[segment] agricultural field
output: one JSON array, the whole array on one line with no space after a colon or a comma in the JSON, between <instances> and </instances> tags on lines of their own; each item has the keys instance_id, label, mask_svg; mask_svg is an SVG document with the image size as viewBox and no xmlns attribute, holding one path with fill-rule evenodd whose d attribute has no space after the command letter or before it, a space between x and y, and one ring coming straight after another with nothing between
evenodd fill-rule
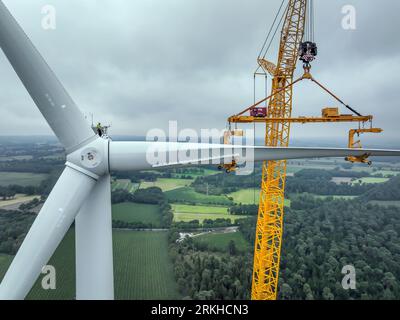
<instances>
[{"instance_id":1,"label":"agricultural field","mask_svg":"<svg viewBox=\"0 0 400 320\"><path fill-rule=\"evenodd\" d=\"M153 182L150 182L144 181L140 183L140 189L145 189L151 187L158 187L164 192L173 190L189 186L193 181L194 180L186 179L174 179L164 178L160 178Z\"/></svg>"},{"instance_id":2,"label":"agricultural field","mask_svg":"<svg viewBox=\"0 0 400 320\"><path fill-rule=\"evenodd\" d=\"M119 179L117 180L112 182L111 190L114 191L118 189L122 189L132 193L136 191L137 190L139 185L138 184L134 184L128 179Z\"/></svg>"},{"instance_id":3,"label":"agricultural field","mask_svg":"<svg viewBox=\"0 0 400 320\"><path fill-rule=\"evenodd\" d=\"M380 171L376 171L371 174L374 175L378 175L380 174L386 178L390 178L390 177L399 175L400 173L399 171L382 170L378 170Z\"/></svg>"},{"instance_id":4,"label":"agricultural field","mask_svg":"<svg viewBox=\"0 0 400 320\"><path fill-rule=\"evenodd\" d=\"M12 256L8 255L0 254L0 278L1 280L4 276L6 272L9 265L10 265L13 258Z\"/></svg>"},{"instance_id":5,"label":"agricultural field","mask_svg":"<svg viewBox=\"0 0 400 320\"><path fill-rule=\"evenodd\" d=\"M353 180L353 178L349 177L334 177L330 180L336 184L341 185L339 184L346 183L351 183Z\"/></svg>"},{"instance_id":6,"label":"agricultural field","mask_svg":"<svg viewBox=\"0 0 400 320\"><path fill-rule=\"evenodd\" d=\"M0 172L0 186L18 185L23 186L39 186L42 181L43 181L47 178L47 174L28 173L14 172Z\"/></svg>"},{"instance_id":7,"label":"agricultural field","mask_svg":"<svg viewBox=\"0 0 400 320\"><path fill-rule=\"evenodd\" d=\"M166 198L172 202L186 203L195 204L207 204L220 205L224 205L228 206L234 203L225 196L209 195L196 192L193 188L189 187L181 188L165 192Z\"/></svg>"},{"instance_id":8,"label":"agricultural field","mask_svg":"<svg viewBox=\"0 0 400 320\"><path fill-rule=\"evenodd\" d=\"M385 178L369 177L365 177L363 178L357 179L352 182L354 184L360 183L363 184L374 184L387 182L389 179L390 178Z\"/></svg>"},{"instance_id":9,"label":"agricultural field","mask_svg":"<svg viewBox=\"0 0 400 320\"><path fill-rule=\"evenodd\" d=\"M212 233L206 234L193 238L194 242L203 243L207 244L210 249L214 249L224 251L228 250L229 241L233 240L238 251L244 252L252 250L250 245L243 236L241 232L237 231L236 232L224 233Z\"/></svg>"},{"instance_id":10,"label":"agricultural field","mask_svg":"<svg viewBox=\"0 0 400 320\"><path fill-rule=\"evenodd\" d=\"M54 266L56 270L56 290L44 290L41 285L43 275L39 277L38 281L37 281L27 297L28 300L70 300L75 298L75 236L74 229L70 229L48 264Z\"/></svg>"},{"instance_id":11,"label":"agricultural field","mask_svg":"<svg viewBox=\"0 0 400 320\"><path fill-rule=\"evenodd\" d=\"M194 178L204 176L214 175L219 173L220 171L208 169L203 169L200 171L195 169L191 169L189 168L184 170L186 171L183 173L174 173L173 176L180 178L183 176L191 176Z\"/></svg>"},{"instance_id":12,"label":"agricultural field","mask_svg":"<svg viewBox=\"0 0 400 320\"><path fill-rule=\"evenodd\" d=\"M201 223L206 219L214 220L217 219L231 219L231 221L235 221L239 219L246 218L247 216L234 215L230 215L227 207L209 206L193 205L189 205L173 204L172 207L174 215L174 221L177 222L181 221L186 222L197 220Z\"/></svg>"},{"instance_id":13,"label":"agricultural field","mask_svg":"<svg viewBox=\"0 0 400 320\"><path fill-rule=\"evenodd\" d=\"M167 232L148 232L118 231L114 230L113 235L114 258L115 294L115 299L136 299L140 300L155 299L167 300L172 299L181 299L173 274L173 267L168 255ZM27 299L36 300L72 300L75 296L75 267L74 230L71 229L56 251L49 264L56 268L57 284L57 289L46 291L41 288L41 276L29 294ZM0 255L0 280L11 262L11 256Z\"/></svg>"},{"instance_id":14,"label":"agricultural field","mask_svg":"<svg viewBox=\"0 0 400 320\"><path fill-rule=\"evenodd\" d=\"M147 224L151 224L155 227L159 227L161 222L161 216L158 205L143 204L135 203L120 203L112 206L112 214L113 220L117 220L130 223L137 222L142 222Z\"/></svg>"},{"instance_id":15,"label":"agricultural field","mask_svg":"<svg viewBox=\"0 0 400 320\"><path fill-rule=\"evenodd\" d=\"M233 201L237 204L245 204L243 205L250 204L258 204L259 200L260 193L260 189L255 189L257 190L251 189L244 189L228 194L228 197L233 199ZM290 199L285 198L285 206L290 207L291 203Z\"/></svg>"},{"instance_id":16,"label":"agricultural field","mask_svg":"<svg viewBox=\"0 0 400 320\"><path fill-rule=\"evenodd\" d=\"M0 162L14 161L29 160L33 159L33 156L29 155L21 155L19 156L8 156L10 157L4 156L0 156Z\"/></svg>"},{"instance_id":17,"label":"agricultural field","mask_svg":"<svg viewBox=\"0 0 400 320\"><path fill-rule=\"evenodd\" d=\"M174 217L173 221L176 222L190 222L196 220L198 220L201 225L205 219L206 220L227 219L230 219L232 223L233 222L240 219L247 218L247 216L238 215L218 214L204 214L192 213L178 212L174 212Z\"/></svg>"},{"instance_id":18,"label":"agricultural field","mask_svg":"<svg viewBox=\"0 0 400 320\"><path fill-rule=\"evenodd\" d=\"M173 211L190 213L205 214L229 214L228 209L228 207L218 206L210 206L194 205L176 204L172 204L172 207Z\"/></svg>"},{"instance_id":19,"label":"agricultural field","mask_svg":"<svg viewBox=\"0 0 400 320\"><path fill-rule=\"evenodd\" d=\"M139 300L158 299L162 300L179 299L181 298L178 292L177 285L174 278L172 262L169 260L168 251L167 232L150 232L114 231L115 288L116 292L116 299L135 299Z\"/></svg>"},{"instance_id":20,"label":"agricultural field","mask_svg":"<svg viewBox=\"0 0 400 320\"><path fill-rule=\"evenodd\" d=\"M347 200L351 200L356 198L359 196L355 196L337 195L320 195L310 194L314 197L319 199L323 199L332 198L336 200L336 199Z\"/></svg>"}]
</instances>

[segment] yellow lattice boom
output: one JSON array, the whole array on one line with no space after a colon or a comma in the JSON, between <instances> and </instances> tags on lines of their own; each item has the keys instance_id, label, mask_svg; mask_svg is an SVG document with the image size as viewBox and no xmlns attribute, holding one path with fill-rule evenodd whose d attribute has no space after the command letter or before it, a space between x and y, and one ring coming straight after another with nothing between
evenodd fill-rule
<instances>
[{"instance_id":1,"label":"yellow lattice boom","mask_svg":"<svg viewBox=\"0 0 400 320\"><path fill-rule=\"evenodd\" d=\"M280 259L283 228L284 200L284 193L287 161L270 161L263 164L260 200L256 232L253 273L252 300L275 300L277 297ZM281 121L267 122L266 127L265 146L289 146L290 123L284 119L291 118L292 110L292 85L294 72L298 58L298 50L304 34L307 4L307 0L289 0L281 36L279 54L272 84L272 97L269 103L267 117L281 119Z\"/></svg>"}]
</instances>

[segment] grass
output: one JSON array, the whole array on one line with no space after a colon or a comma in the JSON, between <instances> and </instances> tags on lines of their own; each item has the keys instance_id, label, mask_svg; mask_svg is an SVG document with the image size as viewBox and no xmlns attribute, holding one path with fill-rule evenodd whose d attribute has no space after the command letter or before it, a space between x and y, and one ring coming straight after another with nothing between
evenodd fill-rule
<instances>
[{"instance_id":1,"label":"grass","mask_svg":"<svg viewBox=\"0 0 400 320\"><path fill-rule=\"evenodd\" d=\"M112 212L113 220L117 220L130 223L135 222L142 222L147 224L151 224L156 227L160 227L161 217L158 205L145 204L133 203L121 203L113 205Z\"/></svg>"},{"instance_id":2,"label":"grass","mask_svg":"<svg viewBox=\"0 0 400 320\"><path fill-rule=\"evenodd\" d=\"M235 221L239 219L246 218L246 216L230 215L227 207L210 206L192 205L173 204L172 207L174 215L174 221L177 222L181 221L186 222L197 220L201 223L206 219L212 220L221 219L231 219L231 221Z\"/></svg>"},{"instance_id":3,"label":"grass","mask_svg":"<svg viewBox=\"0 0 400 320\"><path fill-rule=\"evenodd\" d=\"M203 176L207 176L214 175L220 173L220 171L208 169L203 169L203 172L197 172L196 170L186 169L184 173L174 173L173 175L176 177L187 176L191 176L195 178L198 177Z\"/></svg>"},{"instance_id":4,"label":"grass","mask_svg":"<svg viewBox=\"0 0 400 320\"><path fill-rule=\"evenodd\" d=\"M11 263L13 258L13 256L2 254L0 254L0 278L1 280L4 276L6 272L8 267Z\"/></svg>"},{"instance_id":5,"label":"grass","mask_svg":"<svg viewBox=\"0 0 400 320\"><path fill-rule=\"evenodd\" d=\"M398 171L382 170L378 170L380 171L373 172L372 175L376 175L381 174L385 177L387 178L388 177L396 176L400 174L400 172Z\"/></svg>"},{"instance_id":6,"label":"grass","mask_svg":"<svg viewBox=\"0 0 400 320\"><path fill-rule=\"evenodd\" d=\"M228 199L228 198L224 196L208 195L195 192L193 188L189 187L181 188L165 192L166 198L172 202L180 202L200 204L210 204L227 205L231 205L232 201Z\"/></svg>"},{"instance_id":7,"label":"grass","mask_svg":"<svg viewBox=\"0 0 400 320\"><path fill-rule=\"evenodd\" d=\"M167 300L172 299L180 299L173 273L173 267L168 255L167 232L144 232L118 231L114 230L113 235L115 299L136 299L140 300L153 299ZM75 296L74 230L70 230L56 251L49 264L55 266L56 270L57 289L46 291L41 288L41 276L29 294L27 299L42 300L72 300ZM12 259L11 256L0 255L0 278L1 280Z\"/></svg>"},{"instance_id":8,"label":"grass","mask_svg":"<svg viewBox=\"0 0 400 320\"><path fill-rule=\"evenodd\" d=\"M383 178L369 177L365 177L363 178L357 179L352 182L354 184L360 183L361 180L361 184L371 184L384 183L388 181L390 179L388 178Z\"/></svg>"},{"instance_id":9,"label":"grass","mask_svg":"<svg viewBox=\"0 0 400 320\"><path fill-rule=\"evenodd\" d=\"M173 211L180 212L188 213L205 214L228 214L228 208L226 207L214 206L189 205L179 204L173 204L172 207Z\"/></svg>"},{"instance_id":10,"label":"grass","mask_svg":"<svg viewBox=\"0 0 400 320\"><path fill-rule=\"evenodd\" d=\"M202 224L204 220L228 219L231 219L232 223L239 219L247 218L247 216L236 215L222 214L204 214L194 213L178 212L174 212L174 222L189 222L195 220L197 220Z\"/></svg>"},{"instance_id":11,"label":"grass","mask_svg":"<svg viewBox=\"0 0 400 320\"><path fill-rule=\"evenodd\" d=\"M228 197L231 197L236 204L257 204L259 203L260 189L256 189L254 192L254 189L243 189L238 191L228 194ZM290 199L285 198L285 206L290 207L291 203ZM254 199L254 194L255 196L255 202Z\"/></svg>"},{"instance_id":12,"label":"grass","mask_svg":"<svg viewBox=\"0 0 400 320\"><path fill-rule=\"evenodd\" d=\"M47 174L26 173L16 172L0 172L0 186L18 185L23 186L39 186L41 182L45 180L47 178Z\"/></svg>"},{"instance_id":13,"label":"grass","mask_svg":"<svg viewBox=\"0 0 400 320\"><path fill-rule=\"evenodd\" d=\"M326 199L332 197L333 199L350 200L357 198L359 196L354 196L338 195L318 195L312 194L315 198L322 199Z\"/></svg>"},{"instance_id":14,"label":"grass","mask_svg":"<svg viewBox=\"0 0 400 320\"><path fill-rule=\"evenodd\" d=\"M219 233L215 234L211 233L192 238L195 242L207 244L210 249L214 249L227 252L229 243L232 239L235 244L238 251L245 252L251 250L250 244L246 240L243 236L241 232L235 232L231 233Z\"/></svg>"},{"instance_id":15,"label":"grass","mask_svg":"<svg viewBox=\"0 0 400 320\"><path fill-rule=\"evenodd\" d=\"M164 192L173 190L189 186L193 181L194 180L186 179L174 179L164 178L160 178L153 182L141 182L140 185L140 189L143 189L151 187L158 187Z\"/></svg>"},{"instance_id":16,"label":"grass","mask_svg":"<svg viewBox=\"0 0 400 320\"><path fill-rule=\"evenodd\" d=\"M112 191L114 191L118 189L122 189L132 193L137 190L138 186L138 184L134 184L128 179L118 179L112 183L112 188L111 186Z\"/></svg>"}]
</instances>

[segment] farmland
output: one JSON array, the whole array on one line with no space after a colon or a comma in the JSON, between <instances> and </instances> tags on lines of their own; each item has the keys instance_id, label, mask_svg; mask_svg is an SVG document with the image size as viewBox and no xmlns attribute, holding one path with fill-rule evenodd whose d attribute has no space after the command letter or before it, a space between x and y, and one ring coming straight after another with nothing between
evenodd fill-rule
<instances>
[{"instance_id":1,"label":"farmland","mask_svg":"<svg viewBox=\"0 0 400 320\"><path fill-rule=\"evenodd\" d=\"M228 194L228 197L232 198L235 203L240 204L258 204L259 200L260 193L260 189L244 189ZM289 199L285 199L285 206L290 207L291 203Z\"/></svg>"},{"instance_id":2,"label":"farmland","mask_svg":"<svg viewBox=\"0 0 400 320\"><path fill-rule=\"evenodd\" d=\"M172 207L174 215L174 221L178 222L179 221L187 222L197 220L201 223L206 219L212 220L219 219L231 219L232 222L246 217L247 216L234 215L230 215L227 207L209 206L193 205L189 205L173 204Z\"/></svg>"},{"instance_id":3,"label":"farmland","mask_svg":"<svg viewBox=\"0 0 400 320\"><path fill-rule=\"evenodd\" d=\"M117 220L130 223L135 222L142 222L147 224L151 224L155 227L160 227L160 217L159 207L156 205L143 204L135 203L120 203L112 206L112 212L113 220Z\"/></svg>"},{"instance_id":4,"label":"farmland","mask_svg":"<svg viewBox=\"0 0 400 320\"><path fill-rule=\"evenodd\" d=\"M145 181L140 183L140 188L143 189L151 187L158 187L164 192L173 190L188 186L191 184L192 180L188 179L174 179L160 178L153 182L149 182Z\"/></svg>"},{"instance_id":5,"label":"farmland","mask_svg":"<svg viewBox=\"0 0 400 320\"><path fill-rule=\"evenodd\" d=\"M354 180L353 183L354 184L358 183L365 184L383 183L388 181L389 179L390 178L385 178L369 177L365 177L363 178Z\"/></svg>"},{"instance_id":6,"label":"farmland","mask_svg":"<svg viewBox=\"0 0 400 320\"><path fill-rule=\"evenodd\" d=\"M228 233L212 233L206 234L193 238L195 242L207 244L208 248L216 250L227 251L228 247L230 241L233 241L238 251L244 252L247 251L252 250L251 247L240 232L232 232Z\"/></svg>"},{"instance_id":7,"label":"farmland","mask_svg":"<svg viewBox=\"0 0 400 320\"><path fill-rule=\"evenodd\" d=\"M37 186L48 177L46 174L29 173L21 172L0 172L0 186L16 185L25 186Z\"/></svg>"},{"instance_id":8,"label":"farmland","mask_svg":"<svg viewBox=\"0 0 400 320\"><path fill-rule=\"evenodd\" d=\"M173 274L172 265L168 258L167 232L151 232L115 231L113 232L115 291L116 299L137 299L141 300L150 299L178 299L180 298L174 278ZM37 282L29 294L27 299L73 299L75 295L74 235L74 231L70 230L62 242L49 263L56 268L57 284L57 289L46 291L41 288L41 277ZM11 262L11 256L0 255L0 280Z\"/></svg>"},{"instance_id":9,"label":"farmland","mask_svg":"<svg viewBox=\"0 0 400 320\"><path fill-rule=\"evenodd\" d=\"M153 299L176 299L180 298L174 278L172 267L168 254L167 232L143 232L121 231L114 231L114 241L115 279L116 299L136 299L140 300Z\"/></svg>"},{"instance_id":10,"label":"farmland","mask_svg":"<svg viewBox=\"0 0 400 320\"><path fill-rule=\"evenodd\" d=\"M207 206L195 205L191 205L173 204L172 207L173 210L179 212L193 213L202 214L220 214L227 215L228 213L228 209L227 207L217 206Z\"/></svg>"},{"instance_id":11,"label":"farmland","mask_svg":"<svg viewBox=\"0 0 400 320\"><path fill-rule=\"evenodd\" d=\"M112 191L114 191L118 189L122 189L127 191L129 192L133 192L138 188L138 184L134 184L128 179L118 179L112 183L112 188L111 186Z\"/></svg>"},{"instance_id":12,"label":"farmland","mask_svg":"<svg viewBox=\"0 0 400 320\"><path fill-rule=\"evenodd\" d=\"M167 199L173 202L191 203L196 204L204 204L231 205L232 201L225 196L208 195L196 192L190 187L181 188L165 192Z\"/></svg>"}]
</instances>

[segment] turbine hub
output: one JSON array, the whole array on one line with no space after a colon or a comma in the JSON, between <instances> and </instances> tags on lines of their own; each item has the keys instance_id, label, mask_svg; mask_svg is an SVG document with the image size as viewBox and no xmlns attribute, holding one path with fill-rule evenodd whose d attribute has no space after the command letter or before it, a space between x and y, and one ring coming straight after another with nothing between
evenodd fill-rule
<instances>
[{"instance_id":1,"label":"turbine hub","mask_svg":"<svg viewBox=\"0 0 400 320\"><path fill-rule=\"evenodd\" d=\"M67 155L67 161L66 165L85 174L97 179L101 176L109 172L108 154L109 150L109 140L99 138L95 140L75 151Z\"/></svg>"}]
</instances>

